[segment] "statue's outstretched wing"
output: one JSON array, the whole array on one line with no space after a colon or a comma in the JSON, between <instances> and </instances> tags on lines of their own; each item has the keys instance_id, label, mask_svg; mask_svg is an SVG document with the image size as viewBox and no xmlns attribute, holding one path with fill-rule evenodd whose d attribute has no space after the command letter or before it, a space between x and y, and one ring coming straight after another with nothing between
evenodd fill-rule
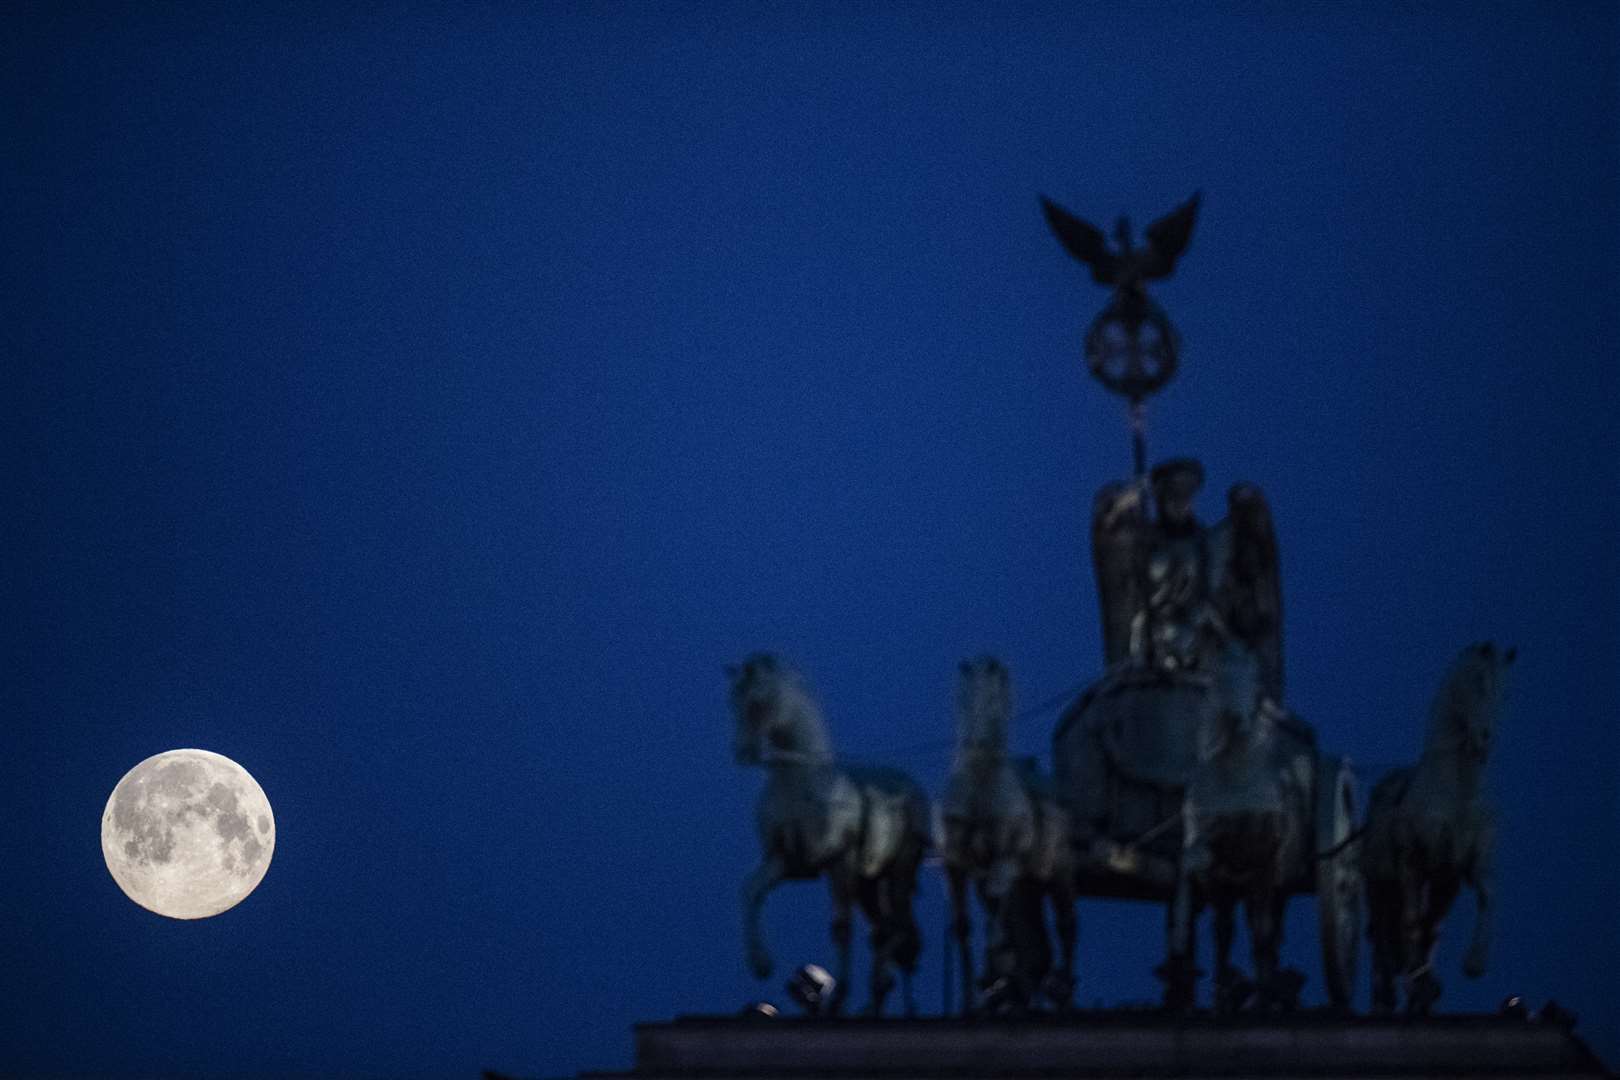
<instances>
[{"instance_id":1,"label":"statue's outstretched wing","mask_svg":"<svg viewBox=\"0 0 1620 1080\"><path fill-rule=\"evenodd\" d=\"M1278 551L1270 508L1258 486L1238 484L1228 492L1228 516L1221 528L1223 542L1213 568L1212 597L1228 634L1244 644L1258 660L1262 687L1275 702L1281 703L1283 691L1283 618Z\"/></svg>"},{"instance_id":2,"label":"statue's outstretched wing","mask_svg":"<svg viewBox=\"0 0 1620 1080\"><path fill-rule=\"evenodd\" d=\"M1195 223L1201 194L1195 192L1188 200L1176 209L1148 226L1145 232L1148 249L1152 254L1143 260L1142 277L1149 279L1161 278L1170 275L1178 258L1187 246Z\"/></svg>"},{"instance_id":3,"label":"statue's outstretched wing","mask_svg":"<svg viewBox=\"0 0 1620 1080\"><path fill-rule=\"evenodd\" d=\"M1111 249L1104 233L1089 223L1074 216L1042 195L1040 199L1045 217L1053 232L1073 257L1091 267L1093 279L1099 284L1110 285L1117 283L1120 259Z\"/></svg>"},{"instance_id":4,"label":"statue's outstretched wing","mask_svg":"<svg viewBox=\"0 0 1620 1080\"><path fill-rule=\"evenodd\" d=\"M1100 604L1105 661L1111 666L1129 655L1133 621L1144 606L1142 564L1147 523L1142 486L1135 483L1110 483L1099 490L1093 502L1091 530L1092 553Z\"/></svg>"}]
</instances>

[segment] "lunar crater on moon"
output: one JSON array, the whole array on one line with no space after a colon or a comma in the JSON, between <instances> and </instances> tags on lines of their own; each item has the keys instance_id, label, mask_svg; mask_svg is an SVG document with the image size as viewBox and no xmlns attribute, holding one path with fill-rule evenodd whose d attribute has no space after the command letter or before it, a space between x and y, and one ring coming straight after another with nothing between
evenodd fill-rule
<instances>
[{"instance_id":1,"label":"lunar crater on moon","mask_svg":"<svg viewBox=\"0 0 1620 1080\"><path fill-rule=\"evenodd\" d=\"M113 879L133 901L159 914L184 919L212 916L239 903L264 877L274 846L274 821L267 798L252 776L230 759L208 751L187 749L154 755L130 770L113 790L102 819L102 850Z\"/></svg>"}]
</instances>

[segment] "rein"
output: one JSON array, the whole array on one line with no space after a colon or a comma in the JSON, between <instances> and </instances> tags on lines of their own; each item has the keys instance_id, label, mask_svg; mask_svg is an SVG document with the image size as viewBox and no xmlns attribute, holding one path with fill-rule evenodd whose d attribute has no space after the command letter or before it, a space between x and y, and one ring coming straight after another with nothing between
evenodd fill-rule
<instances>
[{"instance_id":1,"label":"rein","mask_svg":"<svg viewBox=\"0 0 1620 1080\"><path fill-rule=\"evenodd\" d=\"M1325 860L1333 858L1352 844L1360 841L1367 828L1367 824L1362 824L1354 829L1343 839L1325 851L1316 853L1315 858L1319 860Z\"/></svg>"},{"instance_id":2,"label":"rein","mask_svg":"<svg viewBox=\"0 0 1620 1080\"><path fill-rule=\"evenodd\" d=\"M835 759L828 755L819 755L801 751L774 750L760 755L760 764L766 766L781 764L832 764Z\"/></svg>"}]
</instances>

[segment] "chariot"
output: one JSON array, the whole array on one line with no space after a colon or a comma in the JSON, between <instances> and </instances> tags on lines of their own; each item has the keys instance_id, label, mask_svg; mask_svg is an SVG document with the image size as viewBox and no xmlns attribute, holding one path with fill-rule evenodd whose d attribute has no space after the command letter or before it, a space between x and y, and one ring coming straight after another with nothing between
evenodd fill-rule
<instances>
[{"instance_id":1,"label":"chariot","mask_svg":"<svg viewBox=\"0 0 1620 1080\"><path fill-rule=\"evenodd\" d=\"M1198 762L1199 726L1206 709L1211 680L1193 673L1174 674L1125 666L1112 671L1083 692L1061 717L1053 739L1055 780L1059 794L1071 809L1080 896L1171 902L1175 894L1182 841L1181 810L1186 785ZM1275 746L1276 767L1295 777L1294 790L1304 793L1292 811L1303 816L1306 838L1285 888L1288 896L1315 895L1326 993L1334 1006L1348 1007L1354 988L1361 920L1362 887L1355 836L1358 808L1356 781L1349 760L1321 749L1313 726L1290 712L1278 710Z\"/></svg>"}]
</instances>

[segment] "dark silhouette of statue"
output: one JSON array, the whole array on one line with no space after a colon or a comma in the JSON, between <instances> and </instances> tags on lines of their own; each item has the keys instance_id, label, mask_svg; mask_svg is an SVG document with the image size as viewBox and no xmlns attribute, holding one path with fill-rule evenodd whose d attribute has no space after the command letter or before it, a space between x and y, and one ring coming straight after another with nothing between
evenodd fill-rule
<instances>
[{"instance_id":1,"label":"dark silhouette of statue","mask_svg":"<svg viewBox=\"0 0 1620 1080\"><path fill-rule=\"evenodd\" d=\"M1182 205L1150 225L1145 232L1146 246L1134 247L1128 219L1123 216L1117 219L1115 230L1117 249L1111 247L1103 231L1042 196L1041 204L1049 225L1070 254L1091 268L1093 280L1099 284L1114 286L1118 295L1130 294L1145 298L1144 282L1169 276L1190 239L1201 195L1196 193Z\"/></svg>"},{"instance_id":2,"label":"dark silhouette of statue","mask_svg":"<svg viewBox=\"0 0 1620 1080\"><path fill-rule=\"evenodd\" d=\"M1265 694L1280 704L1283 691L1281 590L1277 548L1270 511L1262 492L1252 484L1237 484L1228 491L1226 519L1208 527L1196 515L1195 500L1205 481L1202 466L1194 459L1177 457L1154 467L1147 482L1116 482L1105 485L1093 500L1092 549L1102 615L1105 662L1111 666L1123 662L1170 674L1209 671L1224 646L1234 642L1254 654Z\"/></svg>"},{"instance_id":3,"label":"dark silhouette of statue","mask_svg":"<svg viewBox=\"0 0 1620 1080\"><path fill-rule=\"evenodd\" d=\"M1145 282L1169 277L1190 239L1201 196L1196 193L1182 205L1147 227L1144 246L1134 246L1128 221L1123 215L1116 224L1117 247L1110 244L1104 232L1042 196L1040 200L1047 222L1068 253L1089 267L1094 282L1114 287L1110 302L1091 324L1084 339L1088 370L1109 390L1126 398L1130 405L1134 437L1136 474L1145 471L1142 408L1146 399L1163 388L1174 375L1179 361L1179 337L1167 316L1148 295Z\"/></svg>"}]
</instances>

